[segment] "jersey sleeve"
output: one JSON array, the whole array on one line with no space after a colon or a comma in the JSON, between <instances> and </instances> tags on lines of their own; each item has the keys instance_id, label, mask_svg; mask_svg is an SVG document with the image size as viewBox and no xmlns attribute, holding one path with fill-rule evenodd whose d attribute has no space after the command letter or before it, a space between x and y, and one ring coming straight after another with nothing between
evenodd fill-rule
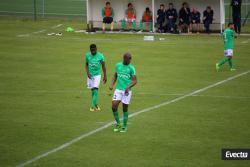
<instances>
[{"instance_id":1,"label":"jersey sleeve","mask_svg":"<svg viewBox=\"0 0 250 167\"><path fill-rule=\"evenodd\" d=\"M101 54L100 62L102 63L105 62L105 58L103 54Z\"/></svg>"},{"instance_id":2,"label":"jersey sleeve","mask_svg":"<svg viewBox=\"0 0 250 167\"><path fill-rule=\"evenodd\" d=\"M85 56L85 62L88 63L90 63L88 61L88 57L86 53Z\"/></svg>"},{"instance_id":3,"label":"jersey sleeve","mask_svg":"<svg viewBox=\"0 0 250 167\"><path fill-rule=\"evenodd\" d=\"M119 72L118 71L118 68L119 64L116 64L115 69L115 73Z\"/></svg>"},{"instance_id":4,"label":"jersey sleeve","mask_svg":"<svg viewBox=\"0 0 250 167\"><path fill-rule=\"evenodd\" d=\"M131 74L132 76L136 76L136 71L134 67L132 65L131 70Z\"/></svg>"}]
</instances>

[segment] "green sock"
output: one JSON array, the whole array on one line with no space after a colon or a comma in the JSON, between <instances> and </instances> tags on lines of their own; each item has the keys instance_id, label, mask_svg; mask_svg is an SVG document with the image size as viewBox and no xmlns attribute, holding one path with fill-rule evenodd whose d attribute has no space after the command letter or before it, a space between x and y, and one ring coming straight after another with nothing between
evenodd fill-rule
<instances>
[{"instance_id":1,"label":"green sock","mask_svg":"<svg viewBox=\"0 0 250 167\"><path fill-rule=\"evenodd\" d=\"M95 108L97 104L98 94L98 89L93 89L92 92L92 107Z\"/></svg>"},{"instance_id":2,"label":"green sock","mask_svg":"<svg viewBox=\"0 0 250 167\"><path fill-rule=\"evenodd\" d=\"M233 68L233 64L232 59L228 59L228 62L231 69Z\"/></svg>"},{"instance_id":3,"label":"green sock","mask_svg":"<svg viewBox=\"0 0 250 167\"><path fill-rule=\"evenodd\" d=\"M223 58L220 62L219 60L219 66L220 66L226 63L228 60L226 57L224 60Z\"/></svg>"},{"instance_id":4,"label":"green sock","mask_svg":"<svg viewBox=\"0 0 250 167\"><path fill-rule=\"evenodd\" d=\"M143 30L144 30L144 24L142 20L140 23L140 29Z\"/></svg>"},{"instance_id":5,"label":"green sock","mask_svg":"<svg viewBox=\"0 0 250 167\"><path fill-rule=\"evenodd\" d=\"M123 112L123 126L126 127L127 127L128 116L128 112Z\"/></svg>"},{"instance_id":6,"label":"green sock","mask_svg":"<svg viewBox=\"0 0 250 167\"><path fill-rule=\"evenodd\" d=\"M153 31L153 24L154 23L150 22L149 21L150 31Z\"/></svg>"},{"instance_id":7,"label":"green sock","mask_svg":"<svg viewBox=\"0 0 250 167\"><path fill-rule=\"evenodd\" d=\"M117 124L120 124L119 114L117 110L113 109L112 108L113 112L113 115Z\"/></svg>"},{"instance_id":8,"label":"green sock","mask_svg":"<svg viewBox=\"0 0 250 167\"><path fill-rule=\"evenodd\" d=\"M132 26L135 31L136 29L136 21L133 21Z\"/></svg>"},{"instance_id":9,"label":"green sock","mask_svg":"<svg viewBox=\"0 0 250 167\"><path fill-rule=\"evenodd\" d=\"M125 22L124 18L121 22L121 26L124 31L125 28Z\"/></svg>"}]
</instances>

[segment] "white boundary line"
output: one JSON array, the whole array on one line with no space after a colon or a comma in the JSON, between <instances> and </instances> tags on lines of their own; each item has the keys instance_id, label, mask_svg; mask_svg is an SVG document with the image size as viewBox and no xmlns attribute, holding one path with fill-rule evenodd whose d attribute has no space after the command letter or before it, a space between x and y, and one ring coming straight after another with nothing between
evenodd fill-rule
<instances>
[{"instance_id":1,"label":"white boundary line","mask_svg":"<svg viewBox=\"0 0 250 167\"><path fill-rule=\"evenodd\" d=\"M41 30L33 32L30 33L17 35L17 37L28 37L33 34L37 34L42 33L48 30L46 29L41 29ZM51 29L55 29L60 27L64 24L60 24L50 27Z\"/></svg>"},{"instance_id":2,"label":"white boundary line","mask_svg":"<svg viewBox=\"0 0 250 167\"><path fill-rule=\"evenodd\" d=\"M241 43L245 44L250 42L250 37L249 39L241 42Z\"/></svg>"},{"instance_id":3,"label":"white boundary line","mask_svg":"<svg viewBox=\"0 0 250 167\"><path fill-rule=\"evenodd\" d=\"M147 108L144 109L137 112L135 112L129 115L129 118L131 118L143 113L151 111L159 108L176 102L186 98L205 91L211 88L218 86L227 82L233 80L249 73L250 71L246 71L246 72L241 73L218 82L192 92L176 98L172 100L167 101L157 105ZM111 126L116 122L112 121L102 126L101 127L88 132L81 135L61 145L42 154L35 157L27 161L16 166L17 167L23 167L41 159L51 154L59 151L81 140L85 138L95 134Z\"/></svg>"}]
</instances>

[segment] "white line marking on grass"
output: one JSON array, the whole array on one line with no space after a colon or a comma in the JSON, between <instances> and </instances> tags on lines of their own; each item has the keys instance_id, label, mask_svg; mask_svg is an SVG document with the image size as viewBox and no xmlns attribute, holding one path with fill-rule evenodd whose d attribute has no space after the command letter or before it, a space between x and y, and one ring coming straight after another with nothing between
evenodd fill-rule
<instances>
[{"instance_id":1,"label":"white line marking on grass","mask_svg":"<svg viewBox=\"0 0 250 167\"><path fill-rule=\"evenodd\" d=\"M186 98L205 91L211 88L218 86L235 79L245 75L249 73L250 71L246 71L246 72L241 73L218 82L210 85L206 87L196 90L192 92L176 98L172 100L167 101L157 105L147 108L144 109L137 112L135 112L129 115L129 118L134 117L140 114L154 110L159 108L176 102ZM77 137L55 148L48 151L29 160L25 162L18 165L16 166L19 167L23 167L41 159L51 154L59 151L85 138L95 134L111 126L116 122L112 121L104 125L99 128L92 130Z\"/></svg>"},{"instance_id":2,"label":"white line marking on grass","mask_svg":"<svg viewBox=\"0 0 250 167\"><path fill-rule=\"evenodd\" d=\"M63 24L59 24L57 25L50 27L53 29L55 29L61 27Z\"/></svg>"},{"instance_id":3,"label":"white line marking on grass","mask_svg":"<svg viewBox=\"0 0 250 167\"><path fill-rule=\"evenodd\" d=\"M245 44L250 42L250 37L249 39L241 42L241 43Z\"/></svg>"},{"instance_id":4,"label":"white line marking on grass","mask_svg":"<svg viewBox=\"0 0 250 167\"><path fill-rule=\"evenodd\" d=\"M250 98L250 96L237 96L221 95L193 95L190 97L206 97L219 98L240 99L246 99ZM180 96L185 94L182 93L158 93L160 94L156 93L135 93L138 95L146 95L161 96Z\"/></svg>"},{"instance_id":5,"label":"white line marking on grass","mask_svg":"<svg viewBox=\"0 0 250 167\"><path fill-rule=\"evenodd\" d=\"M42 33L46 31L46 29L44 29L34 32L33 33L33 34L37 34Z\"/></svg>"}]
</instances>

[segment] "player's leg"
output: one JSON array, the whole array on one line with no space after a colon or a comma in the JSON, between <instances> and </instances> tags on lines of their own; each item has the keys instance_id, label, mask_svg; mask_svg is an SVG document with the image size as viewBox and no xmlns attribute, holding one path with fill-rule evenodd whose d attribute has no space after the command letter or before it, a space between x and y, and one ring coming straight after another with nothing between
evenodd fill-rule
<instances>
[{"instance_id":1,"label":"player's leg","mask_svg":"<svg viewBox=\"0 0 250 167\"><path fill-rule=\"evenodd\" d=\"M120 132L126 132L127 130L128 115L128 104L124 104L123 102L123 124L122 128Z\"/></svg>"},{"instance_id":2,"label":"player's leg","mask_svg":"<svg viewBox=\"0 0 250 167\"><path fill-rule=\"evenodd\" d=\"M106 25L106 17L103 18L102 30L105 31Z\"/></svg>"},{"instance_id":3,"label":"player's leg","mask_svg":"<svg viewBox=\"0 0 250 167\"><path fill-rule=\"evenodd\" d=\"M120 101L116 100L113 100L112 103L112 110L113 114L116 124L113 130L115 132L116 132L120 131L120 127L121 128L119 115L118 108Z\"/></svg>"},{"instance_id":4,"label":"player's leg","mask_svg":"<svg viewBox=\"0 0 250 167\"><path fill-rule=\"evenodd\" d=\"M121 26L122 30L125 30L126 22L124 18L121 22Z\"/></svg>"},{"instance_id":5,"label":"player's leg","mask_svg":"<svg viewBox=\"0 0 250 167\"><path fill-rule=\"evenodd\" d=\"M124 91L122 95L122 100L121 100L123 104L123 124L122 128L120 132L126 132L127 130L128 114L128 108L131 98L132 94L132 90L131 92L130 90L128 95L125 95Z\"/></svg>"},{"instance_id":6,"label":"player's leg","mask_svg":"<svg viewBox=\"0 0 250 167\"><path fill-rule=\"evenodd\" d=\"M111 28L110 28L112 32L114 27L114 22L112 17L110 17L110 22L111 26L110 24Z\"/></svg>"},{"instance_id":7,"label":"player's leg","mask_svg":"<svg viewBox=\"0 0 250 167\"><path fill-rule=\"evenodd\" d=\"M136 30L136 20L134 19L132 19L132 26L133 30Z\"/></svg>"},{"instance_id":8,"label":"player's leg","mask_svg":"<svg viewBox=\"0 0 250 167\"><path fill-rule=\"evenodd\" d=\"M92 109L96 110L94 111L99 111L101 110L99 106L98 105L98 101L99 87L101 79L101 75L97 75L99 76L94 76L92 79L92 90L91 88L92 92Z\"/></svg>"},{"instance_id":9,"label":"player's leg","mask_svg":"<svg viewBox=\"0 0 250 167\"><path fill-rule=\"evenodd\" d=\"M98 99L98 88L93 88L92 91L92 108L97 109L95 110L100 110L100 109L97 103Z\"/></svg>"},{"instance_id":10,"label":"player's leg","mask_svg":"<svg viewBox=\"0 0 250 167\"><path fill-rule=\"evenodd\" d=\"M230 68L231 71L235 71L237 69L234 68L233 59L232 61L233 57L233 50L231 49L229 49L229 52L227 57L228 59L228 61Z\"/></svg>"},{"instance_id":11,"label":"player's leg","mask_svg":"<svg viewBox=\"0 0 250 167\"><path fill-rule=\"evenodd\" d=\"M140 28L141 32L145 30L145 25L143 21L141 19L140 24Z\"/></svg>"},{"instance_id":12,"label":"player's leg","mask_svg":"<svg viewBox=\"0 0 250 167\"><path fill-rule=\"evenodd\" d=\"M119 114L118 111L118 107L122 97L122 92L119 90L115 90L112 102L112 110L113 114L116 124L114 129L112 130L115 132L119 132L121 127L120 122Z\"/></svg>"}]
</instances>

